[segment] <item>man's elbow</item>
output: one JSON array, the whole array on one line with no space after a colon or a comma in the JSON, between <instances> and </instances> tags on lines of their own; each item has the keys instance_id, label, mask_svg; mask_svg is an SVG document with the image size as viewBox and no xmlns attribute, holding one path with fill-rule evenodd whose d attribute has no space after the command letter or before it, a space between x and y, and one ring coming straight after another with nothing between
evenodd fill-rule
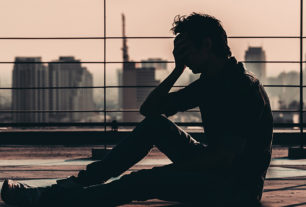
<instances>
[{"instance_id":1,"label":"man's elbow","mask_svg":"<svg viewBox=\"0 0 306 207\"><path fill-rule=\"evenodd\" d=\"M146 109L143 104L142 106L141 104L140 111L139 109L140 114L146 117L148 114L147 110Z\"/></svg>"},{"instance_id":2,"label":"man's elbow","mask_svg":"<svg viewBox=\"0 0 306 207\"><path fill-rule=\"evenodd\" d=\"M140 111L140 114L146 117L151 116L158 115L162 114L160 113L155 109L150 109L144 105L143 104L140 108L139 113Z\"/></svg>"},{"instance_id":3,"label":"man's elbow","mask_svg":"<svg viewBox=\"0 0 306 207\"><path fill-rule=\"evenodd\" d=\"M141 115L145 116L146 117L150 115L152 110L148 109L148 107L144 104L142 104L139 111Z\"/></svg>"}]
</instances>

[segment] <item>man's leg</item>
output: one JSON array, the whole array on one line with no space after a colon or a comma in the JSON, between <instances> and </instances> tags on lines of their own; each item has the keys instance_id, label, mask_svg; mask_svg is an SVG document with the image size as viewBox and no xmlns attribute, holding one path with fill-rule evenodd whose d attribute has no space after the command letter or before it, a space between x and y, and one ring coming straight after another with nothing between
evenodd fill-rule
<instances>
[{"instance_id":1,"label":"man's leg","mask_svg":"<svg viewBox=\"0 0 306 207\"><path fill-rule=\"evenodd\" d=\"M206 206L205 203L208 206L223 206L224 203L229 204L234 202L236 196L234 187L222 174L221 172L210 172L205 173L182 171L175 169L175 165L169 165L171 166L159 167L147 170L142 170L123 176L118 180L116 180L107 184L101 184L80 189L76 189L69 191L53 190L46 193L41 201L42 205L48 204L51 206L60 205L65 206L69 205L74 206L115 206L125 204L135 200L139 200L158 199L170 201L177 201L190 204L199 204L196 206Z\"/></svg>"},{"instance_id":2,"label":"man's leg","mask_svg":"<svg viewBox=\"0 0 306 207\"><path fill-rule=\"evenodd\" d=\"M185 132L174 123L164 116L160 115L155 117L145 118L132 132L132 133L119 144L102 160L88 165L85 171L80 171L78 178L78 181L86 186L101 183L112 177L115 177L120 175L147 155L154 145L169 158L174 163L180 162L193 156L204 150L204 146L192 138L189 134Z\"/></svg>"},{"instance_id":3,"label":"man's leg","mask_svg":"<svg viewBox=\"0 0 306 207\"><path fill-rule=\"evenodd\" d=\"M156 146L164 153L175 163L190 159L195 156L202 156L205 148L203 145L196 141L189 135L164 116L158 116L144 119L123 142L118 145L101 161L88 165L86 171L81 171L76 179L78 181L71 184L69 188L74 187L70 190L77 191L81 189L79 185L86 186L102 183L112 177L118 176L128 169L144 157L154 145ZM37 200L42 192L53 192L57 195L66 195L66 193L59 194L55 189L63 190L64 192L69 191L63 183L46 188L29 188L20 183L14 182L8 182L2 189L2 194L7 203L17 200L19 204L32 202L25 199L25 195L33 200Z\"/></svg>"}]
</instances>

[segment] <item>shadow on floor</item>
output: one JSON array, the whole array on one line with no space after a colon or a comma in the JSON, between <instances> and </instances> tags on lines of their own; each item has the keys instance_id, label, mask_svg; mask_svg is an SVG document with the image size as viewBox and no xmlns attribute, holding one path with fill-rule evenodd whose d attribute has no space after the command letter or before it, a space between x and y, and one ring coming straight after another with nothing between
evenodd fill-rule
<instances>
[{"instance_id":1,"label":"shadow on floor","mask_svg":"<svg viewBox=\"0 0 306 207\"><path fill-rule=\"evenodd\" d=\"M284 207L292 207L305 206L306 204L306 202L301 203L295 204L283 206Z\"/></svg>"},{"instance_id":2,"label":"shadow on floor","mask_svg":"<svg viewBox=\"0 0 306 207\"><path fill-rule=\"evenodd\" d=\"M264 192L269 192L278 191L293 190L298 190L300 189L296 189L296 188L306 186L306 184L302 184L304 185L298 185L281 188L275 189L265 189ZM306 189L301 189L301 190L305 190Z\"/></svg>"}]
</instances>

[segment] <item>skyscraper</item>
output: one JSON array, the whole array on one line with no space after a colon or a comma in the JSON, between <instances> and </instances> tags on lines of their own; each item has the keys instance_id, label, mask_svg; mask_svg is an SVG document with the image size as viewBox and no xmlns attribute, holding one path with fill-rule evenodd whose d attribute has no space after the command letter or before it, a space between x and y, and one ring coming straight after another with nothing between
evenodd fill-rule
<instances>
[{"instance_id":1,"label":"skyscraper","mask_svg":"<svg viewBox=\"0 0 306 207\"><path fill-rule=\"evenodd\" d=\"M247 51L245 53L245 61L265 61L266 59L265 52L262 47L251 47L249 46ZM246 63L246 69L250 71L255 74L258 79L262 82L265 82L266 80L266 64L264 63Z\"/></svg>"},{"instance_id":2,"label":"skyscraper","mask_svg":"<svg viewBox=\"0 0 306 207\"><path fill-rule=\"evenodd\" d=\"M129 61L128 49L126 36L125 29L125 17L123 13L122 15L122 30L123 44L122 48L123 56L123 69L121 78L123 79L119 82L121 82L123 86L131 86L135 85L136 81L136 78L134 70L135 70L135 64L130 62ZM121 92L118 93L122 95L121 103L122 101L122 109L125 110L136 110L136 90L135 88L131 88L125 87L127 88L121 88ZM130 112L123 112L122 117L123 121L126 122L131 122L135 121L134 118L135 117L134 113Z\"/></svg>"},{"instance_id":3,"label":"skyscraper","mask_svg":"<svg viewBox=\"0 0 306 207\"><path fill-rule=\"evenodd\" d=\"M161 81L165 79L168 76L169 72L167 66L167 60L163 60L162 58L147 58L149 59L142 60L141 63L141 67L144 68L155 68L155 79Z\"/></svg>"},{"instance_id":4,"label":"skyscraper","mask_svg":"<svg viewBox=\"0 0 306 207\"><path fill-rule=\"evenodd\" d=\"M48 67L42 64L41 63L41 57L16 57L13 72L13 88L31 88L29 89L13 89L12 96L12 109L18 111L41 111L39 112L31 113L27 112L23 113L14 113L13 118L13 122L42 122L81 121L92 115L92 112L57 112L60 111L81 111L94 110L95 106L93 100L93 88L72 88L75 87L91 87L93 84L93 79L91 74L86 68L82 67L80 61L73 58L75 57L60 57L58 61L51 62ZM57 89L53 87L71 87L68 89ZM55 111L51 112L40 112L42 111Z\"/></svg>"},{"instance_id":5,"label":"skyscraper","mask_svg":"<svg viewBox=\"0 0 306 207\"><path fill-rule=\"evenodd\" d=\"M59 60L49 63L49 67L50 87L89 87L93 86L93 78L91 73L84 67L82 67L80 61L68 56L69 57L60 57ZM77 88L75 89L71 88L68 89L51 89L50 94L50 106L51 110L58 111L78 111L95 110L95 105L93 99L93 88ZM64 120L67 121L81 121L86 118L93 114L89 112L72 112L74 113L66 112L62 112L60 113L53 113L52 118L56 121Z\"/></svg>"},{"instance_id":6,"label":"skyscraper","mask_svg":"<svg viewBox=\"0 0 306 207\"><path fill-rule=\"evenodd\" d=\"M135 64L129 60L127 41L125 31L125 17L122 13L122 29L123 45L122 49L123 53L123 66L122 77L119 72L119 81L125 86L153 86L159 83L155 78L155 68L149 67L151 68L137 68ZM147 87L125 87L120 89L119 95L123 97L118 100L122 102L122 109L127 110L134 110L138 111L139 107L153 88ZM123 112L122 116L123 122L137 122L141 120L142 116L137 112Z\"/></svg>"},{"instance_id":7,"label":"skyscraper","mask_svg":"<svg viewBox=\"0 0 306 207\"><path fill-rule=\"evenodd\" d=\"M16 57L14 66L13 71L13 88L34 88L49 87L49 79L47 69L44 65L41 64L41 57ZM48 90L44 89L13 89L12 94L12 109L18 111L44 111L50 109L49 101L49 97ZM24 123L32 122L49 122L49 113L35 112L31 113L27 112L23 113L18 112L13 114L13 122L26 122Z\"/></svg>"},{"instance_id":8,"label":"skyscraper","mask_svg":"<svg viewBox=\"0 0 306 207\"><path fill-rule=\"evenodd\" d=\"M164 60L161 58L147 58L149 59L142 60L141 63L141 67L144 68L155 68L157 70L167 70L167 64L166 60Z\"/></svg>"},{"instance_id":9,"label":"skyscraper","mask_svg":"<svg viewBox=\"0 0 306 207\"><path fill-rule=\"evenodd\" d=\"M138 68L135 70L136 80L136 85L139 86L157 86L159 83L159 81L154 78L155 74L155 68ZM149 94L153 89L153 87L138 87L140 88L136 88L136 106L139 108ZM140 119L136 120L139 121L139 120Z\"/></svg>"}]
</instances>

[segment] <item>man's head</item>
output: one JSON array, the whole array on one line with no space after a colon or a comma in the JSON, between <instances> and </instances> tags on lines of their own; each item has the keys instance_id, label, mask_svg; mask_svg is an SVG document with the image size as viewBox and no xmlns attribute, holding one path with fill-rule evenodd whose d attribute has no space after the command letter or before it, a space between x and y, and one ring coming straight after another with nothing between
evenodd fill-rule
<instances>
[{"instance_id":1,"label":"man's head","mask_svg":"<svg viewBox=\"0 0 306 207\"><path fill-rule=\"evenodd\" d=\"M221 24L220 21L213 17L205 14L193 13L189 16L176 16L173 25L172 31L176 35L175 42L181 39L183 39L190 42L190 53L187 58L186 56L185 63L194 73L199 73L206 72L205 69L211 63L212 58L216 58L220 60L229 58L231 56L231 52L227 42L227 37L226 33Z\"/></svg>"}]
</instances>

